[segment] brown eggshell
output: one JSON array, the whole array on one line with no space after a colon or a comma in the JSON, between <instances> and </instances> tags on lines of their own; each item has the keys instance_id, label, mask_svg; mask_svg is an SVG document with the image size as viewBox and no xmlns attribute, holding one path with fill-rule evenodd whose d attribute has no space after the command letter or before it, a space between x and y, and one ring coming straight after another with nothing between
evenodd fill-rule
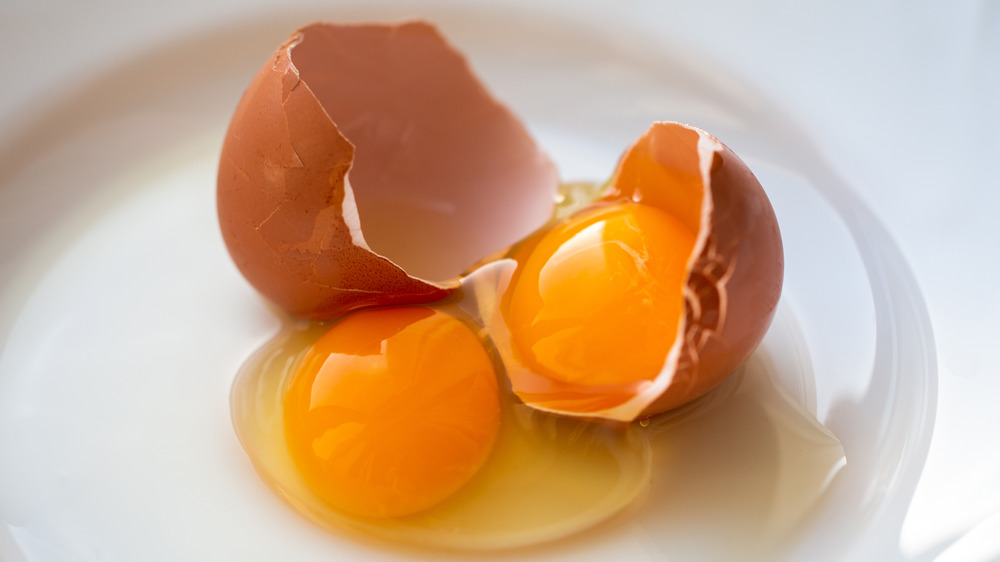
<instances>
[{"instance_id":1,"label":"brown eggshell","mask_svg":"<svg viewBox=\"0 0 1000 562\"><path fill-rule=\"evenodd\" d=\"M684 217L679 203L689 192L683 189L669 190L634 175L640 158L650 158L670 174L699 181L703 187L699 232L689 269L685 292L685 315L680 330L679 353L666 389L641 413L651 415L683 405L705 394L723 381L745 361L762 340L773 318L782 288L784 265L782 242L774 211L760 183L742 160L718 140L702 130L677 123L661 122L654 124L622 157L612 182L613 190L609 198L628 198L669 210L689 222L695 217Z\"/></svg>"},{"instance_id":2,"label":"brown eggshell","mask_svg":"<svg viewBox=\"0 0 1000 562\"><path fill-rule=\"evenodd\" d=\"M759 344L771 322L781 292L783 273L783 250L775 214L760 184L744 163L718 140L699 129L677 123L657 122L625 152L609 184L606 195L582 213L597 206L629 200L664 210L696 233L687 263L687 276L683 291L683 317L678 317L678 334L665 358L663 367L653 380L595 387L557 381L532 369L518 357L503 312L491 315L491 334L506 365L513 391L529 406L559 414L627 421L656 414L685 404L707 393L735 371ZM520 283L517 270L497 282L501 292ZM519 257L534 251L534 237L517 250Z\"/></svg>"},{"instance_id":3,"label":"brown eggshell","mask_svg":"<svg viewBox=\"0 0 1000 562\"><path fill-rule=\"evenodd\" d=\"M451 280L483 256L502 249L538 228L551 217L558 181L554 166L508 109L493 99L472 73L465 59L428 23L415 21L394 25L351 25L313 24L299 30L266 61L239 102L224 141L218 176L218 215L225 243L239 270L259 292L297 316L328 319L365 306L426 302L442 298L458 285Z\"/></svg>"}]
</instances>

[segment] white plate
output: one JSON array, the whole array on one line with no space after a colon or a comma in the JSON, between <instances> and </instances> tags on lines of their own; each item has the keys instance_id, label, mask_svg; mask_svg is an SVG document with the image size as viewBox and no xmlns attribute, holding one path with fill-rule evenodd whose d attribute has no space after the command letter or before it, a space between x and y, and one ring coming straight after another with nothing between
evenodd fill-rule
<instances>
[{"instance_id":1,"label":"white plate","mask_svg":"<svg viewBox=\"0 0 1000 562\"><path fill-rule=\"evenodd\" d=\"M241 362L277 328L277 321L231 265L216 228L214 209L215 162L225 125L244 86L273 48L306 18L276 18L195 37L145 55L89 82L8 140L8 150L0 155L0 262L3 266L0 324L0 555L3 560L274 560L295 552L297 560L328 559L331 552L376 558L396 558L400 552L329 535L300 520L260 483L236 440L229 421L228 388ZM786 245L787 276L781 314L761 351L781 366L774 371L791 395L841 439L848 461L805 523L776 556L814 560L896 549L895 540L928 448L936 389L936 368L927 314L909 269L881 226L821 157L821 151L776 108L716 69L630 38L518 13L481 14L452 10L425 11L464 52L498 97L511 105L555 157L565 179L604 179L621 151L654 120L680 120L701 126L727 143L754 168L775 204ZM642 521L631 521L597 547L566 542L522 555L548 559L596 558L622 552L661 559L672 552ZM345 17L365 19L382 15L355 11ZM510 28L519 28L519 41L510 44Z\"/></svg>"}]
</instances>

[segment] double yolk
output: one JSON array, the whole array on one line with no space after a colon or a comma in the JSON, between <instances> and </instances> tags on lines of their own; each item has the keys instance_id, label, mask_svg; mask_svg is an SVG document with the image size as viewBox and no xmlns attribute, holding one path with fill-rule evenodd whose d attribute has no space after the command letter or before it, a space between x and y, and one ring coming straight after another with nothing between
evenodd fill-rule
<instances>
[{"instance_id":1,"label":"double yolk","mask_svg":"<svg viewBox=\"0 0 1000 562\"><path fill-rule=\"evenodd\" d=\"M500 395L494 362L484 343L467 324L441 311L421 306L364 310L343 318L316 342L299 363L284 397L285 438L296 465L312 492L339 511L362 517L393 518L421 512L445 500L469 481L487 460L500 431ZM523 245L516 254L517 270L499 303L514 357L521 365L547 381L550 390L618 389L656 379L676 338L683 313L683 289L695 234L667 213L651 206L628 202L597 207L547 231Z\"/></svg>"}]
</instances>

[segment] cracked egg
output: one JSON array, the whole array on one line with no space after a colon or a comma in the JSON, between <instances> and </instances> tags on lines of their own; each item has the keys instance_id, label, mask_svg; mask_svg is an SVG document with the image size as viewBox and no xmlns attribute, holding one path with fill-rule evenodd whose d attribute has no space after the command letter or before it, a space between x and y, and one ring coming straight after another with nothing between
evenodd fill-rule
<instances>
[{"instance_id":1,"label":"cracked egg","mask_svg":"<svg viewBox=\"0 0 1000 562\"><path fill-rule=\"evenodd\" d=\"M782 286L783 253L776 217L762 187L744 163L718 140L695 127L665 122L655 123L623 156L602 199L527 240L510 255L518 264L503 293L491 327L515 394L527 404L554 413L629 421L679 407L705 394L732 373L760 343L774 314Z\"/></svg>"},{"instance_id":2,"label":"cracked egg","mask_svg":"<svg viewBox=\"0 0 1000 562\"><path fill-rule=\"evenodd\" d=\"M218 177L218 215L226 244L239 269L255 288L285 311L309 322L286 317L284 329L243 365L231 392L235 432L264 481L302 514L321 525L407 543L456 548L507 548L551 540L588 528L629 507L648 481L649 447L634 429L588 423L538 412L513 398L476 308L472 287L494 270L488 265L462 277L472 264L484 264L552 219L558 187L554 166L511 113L491 97L473 75L464 59L426 22L395 25L310 25L299 30L265 63L240 101L224 141Z\"/></svg>"},{"instance_id":3,"label":"cracked egg","mask_svg":"<svg viewBox=\"0 0 1000 562\"><path fill-rule=\"evenodd\" d=\"M689 403L720 383L746 359L765 334L780 294L783 262L776 220L761 186L734 153L703 131L675 123L656 123L626 152L604 191L583 189L579 212L557 219L557 194L570 201L569 185L560 190L554 167L513 114L490 96L463 59L430 24L417 21L394 25L310 25L299 30L264 64L239 103L224 141L218 179L218 215L227 248L239 269L257 290L294 318L243 366L231 390L234 427L263 480L298 511L322 526L353 530L403 543L469 549L509 548L549 541L588 529L633 506L651 481L653 435L632 421Z\"/></svg>"},{"instance_id":4,"label":"cracked egg","mask_svg":"<svg viewBox=\"0 0 1000 562\"><path fill-rule=\"evenodd\" d=\"M234 113L223 145L218 175L217 208L224 241L239 270L260 293L294 315L307 318L333 318L362 307L436 301L454 291L458 274L483 257L508 247L544 224L551 216L558 183L554 165L536 145L518 119L490 95L473 74L466 60L428 23L416 21L395 25L343 25L318 23L301 28L264 64L245 92Z\"/></svg>"}]
</instances>

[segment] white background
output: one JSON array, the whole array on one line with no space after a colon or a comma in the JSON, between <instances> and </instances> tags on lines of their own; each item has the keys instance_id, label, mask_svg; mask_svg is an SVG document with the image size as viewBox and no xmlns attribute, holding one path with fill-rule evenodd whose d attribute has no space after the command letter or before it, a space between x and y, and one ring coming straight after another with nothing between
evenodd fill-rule
<instances>
[{"instance_id":1,"label":"white background","mask_svg":"<svg viewBox=\"0 0 1000 562\"><path fill-rule=\"evenodd\" d=\"M938 407L929 455L899 539L902 559L988 560L1000 557L1000 375L1000 301L996 281L1000 276L1000 178L1000 2L993 0L944 2L890 0L807 3L784 0L678 2L631 1L611 2L535 1L504 2L567 19L655 35L724 69L777 103L827 150L826 157L886 225L912 267L924 293L935 332L939 370ZM250 20L280 9L263 0L209 2L184 0L150 3L103 0L76 2L1 0L0 21L0 153L18 153L6 140L30 125L33 118L72 94L72 86L154 47L236 21ZM337 3L296 4L304 20L336 17ZM395 15L421 14L419 2Z\"/></svg>"}]
</instances>

